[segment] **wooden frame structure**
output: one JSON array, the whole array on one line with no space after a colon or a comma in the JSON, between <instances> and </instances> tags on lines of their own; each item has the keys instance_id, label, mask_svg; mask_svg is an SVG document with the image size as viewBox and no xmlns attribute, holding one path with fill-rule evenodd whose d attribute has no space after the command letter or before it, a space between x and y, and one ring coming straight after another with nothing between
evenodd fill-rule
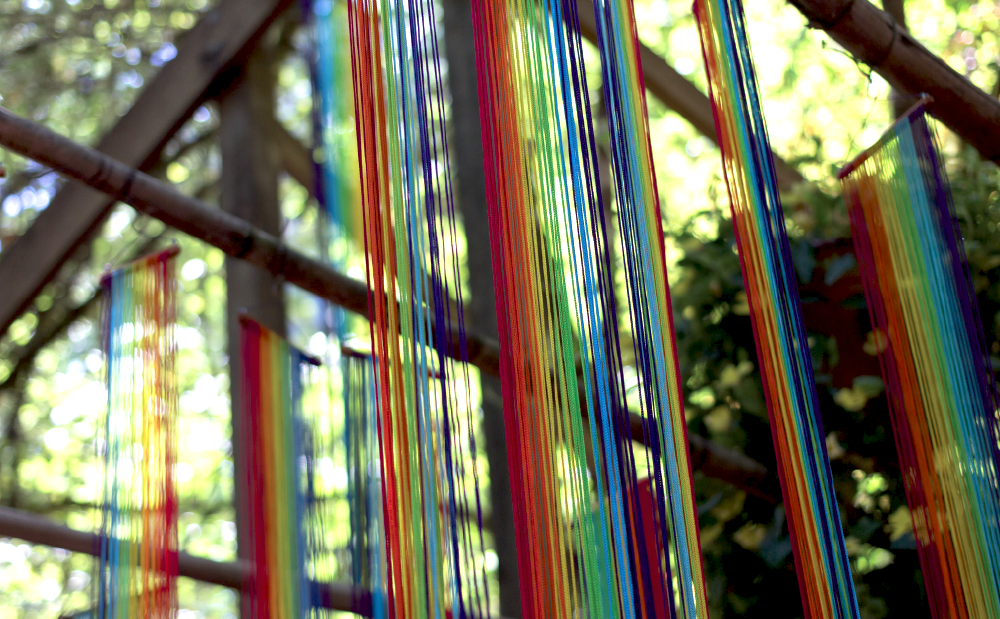
<instances>
[{"instance_id":1,"label":"wooden frame structure","mask_svg":"<svg viewBox=\"0 0 1000 619\"><path fill-rule=\"evenodd\" d=\"M68 258L89 241L116 201L127 203L144 213L222 250L227 256L257 267L262 278L278 278L367 317L368 288L359 282L282 244L276 236L230 213L213 208L146 174L157 165L164 145L200 104L231 92L243 78L245 66L269 28L294 4L289 0L223 0L188 34L175 59L160 71L117 125L92 150L0 108L0 144L80 182L68 182L20 240L0 253L0 280L5 286L0 302L0 335L23 313ZM895 89L910 93L926 92L934 96L936 116L991 161L1000 161L1000 103L934 56L867 0L789 0L816 26L828 31L833 39L886 78ZM717 140L708 97L648 48L642 45L640 51L648 91L712 141ZM775 474L751 459L692 434L691 452L694 468L775 504L780 500ZM0 534L92 554L97 538L9 508L0 508ZM261 132L271 143L254 143L253 148L271 148L278 154L275 164L312 192L315 188L313 163L308 151L270 116ZM245 568L239 563L220 563L181 554L181 575L239 589ZM498 344L482 333L492 334L488 313L474 320L468 341L470 361L489 376L499 376ZM366 614L365 594L339 583L321 585L327 607ZM591 0L579 0L582 33L591 41L597 37ZM775 155L780 186L787 189L804 179ZM471 30L445 24L449 45L471 44ZM485 204L476 202L475 173L462 189L465 208L485 210ZM506 475L502 460L503 450L491 450L490 468ZM633 439L642 440L641 419L632 415Z\"/></svg>"}]
</instances>

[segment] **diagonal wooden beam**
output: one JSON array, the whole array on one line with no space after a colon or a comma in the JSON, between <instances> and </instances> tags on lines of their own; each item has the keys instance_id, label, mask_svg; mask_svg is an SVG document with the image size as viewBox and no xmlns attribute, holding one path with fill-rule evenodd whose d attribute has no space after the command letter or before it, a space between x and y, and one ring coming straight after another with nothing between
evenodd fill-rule
<instances>
[{"instance_id":1,"label":"diagonal wooden beam","mask_svg":"<svg viewBox=\"0 0 1000 619\"><path fill-rule=\"evenodd\" d=\"M98 150L139 170L148 171L158 160L163 146L188 117L213 91L225 69L249 52L270 23L291 4L291 0L226 0L206 14L185 37L174 60L165 65L139 96L134 105L100 141ZM64 261L94 233L115 202L114 198L79 183L69 182L61 189L24 235L0 254L0 280L3 290L0 300L0 336L4 333L16 317L22 313L45 285L53 278Z\"/></svg>"},{"instance_id":2,"label":"diagonal wooden beam","mask_svg":"<svg viewBox=\"0 0 1000 619\"><path fill-rule=\"evenodd\" d=\"M887 80L893 88L911 94L928 93L934 100L931 109L934 115L963 139L976 148L985 159L1000 163L1000 101L979 88L922 45L889 15L866 0L789 0L809 21L809 26L821 28L858 60L868 65Z\"/></svg>"},{"instance_id":3,"label":"diagonal wooden beam","mask_svg":"<svg viewBox=\"0 0 1000 619\"><path fill-rule=\"evenodd\" d=\"M689 440L693 469L699 470L706 476L724 480L753 496L776 503L780 494L774 479L769 477L766 467L744 455L724 448L698 435L689 434ZM278 122L274 120L270 130L283 167L288 174L311 192L315 191L314 167L305 147ZM641 419L633 414L630 419L632 440L642 443L645 439Z\"/></svg>"},{"instance_id":4,"label":"diagonal wooden beam","mask_svg":"<svg viewBox=\"0 0 1000 619\"><path fill-rule=\"evenodd\" d=\"M671 67L664 59L651 49L640 43L639 52L646 89L667 107L673 110L690 123L697 131L717 144L718 139L710 100L694 84ZM597 24L592 0L577 0L579 15L581 34L595 45L597 41ZM777 154L773 154L779 187L784 191L805 180L796 170L781 159Z\"/></svg>"},{"instance_id":5,"label":"diagonal wooden beam","mask_svg":"<svg viewBox=\"0 0 1000 619\"><path fill-rule=\"evenodd\" d=\"M367 318L369 300L374 293L365 284L348 276L281 243L279 239L256 228L244 220L208 206L196 199L183 194L170 185L125 165L89 147L79 144L44 127L0 108L0 145L111 195L166 224L216 247L229 256L238 258L265 270L274 276ZM776 479L766 468L741 454L692 438L690 443L692 459L704 473L725 481L756 496L775 502L779 502ZM468 362L490 375L499 376L499 348L497 342L466 329ZM457 328L449 327L446 354L456 359L463 359ZM644 442L641 417L633 413L629 413L633 440Z\"/></svg>"}]
</instances>

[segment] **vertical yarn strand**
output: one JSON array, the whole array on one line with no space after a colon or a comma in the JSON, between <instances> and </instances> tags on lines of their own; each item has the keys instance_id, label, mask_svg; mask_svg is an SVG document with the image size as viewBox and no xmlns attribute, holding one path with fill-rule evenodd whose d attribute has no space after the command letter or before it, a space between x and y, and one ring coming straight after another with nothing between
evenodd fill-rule
<instances>
[{"instance_id":1,"label":"vertical yarn strand","mask_svg":"<svg viewBox=\"0 0 1000 619\"><path fill-rule=\"evenodd\" d=\"M600 184L595 129L576 4L571 0L547 0L540 6L526 0L474 0L473 7L491 241L501 347L501 376L524 617L707 617L707 610L663 248L663 236L652 162L633 11L630 0L607 0L597 3L599 48L612 145L612 175L622 233L616 244ZM632 444L629 403L638 400L651 479L642 481ZM633 397L624 383L627 352L634 358L640 386ZM616 291L614 266L618 254L625 264L625 292Z\"/></svg>"},{"instance_id":2,"label":"vertical yarn strand","mask_svg":"<svg viewBox=\"0 0 1000 619\"><path fill-rule=\"evenodd\" d=\"M489 612L479 481L474 464L478 458L470 388L456 222L445 124L445 92L434 3L428 0L349 0L348 10L367 275L373 293L369 300L383 495L387 613L392 617L488 616ZM475 518L464 516L475 507Z\"/></svg>"},{"instance_id":3,"label":"vertical yarn strand","mask_svg":"<svg viewBox=\"0 0 1000 619\"><path fill-rule=\"evenodd\" d=\"M107 396L107 412L98 450L104 461L100 538L101 544L96 582L96 614L103 619L113 619L137 616L168 619L177 615L177 493L175 475L178 392L175 371L176 343L176 285L174 269L175 246L107 274L102 281L105 297L103 320L103 342Z\"/></svg>"},{"instance_id":4,"label":"vertical yarn strand","mask_svg":"<svg viewBox=\"0 0 1000 619\"><path fill-rule=\"evenodd\" d=\"M924 99L897 121L887 134L840 174L849 212L871 320L876 336L910 511L932 612L935 617L1000 617L1000 484L998 480L997 391L947 181L927 114L928 99Z\"/></svg>"},{"instance_id":5,"label":"vertical yarn strand","mask_svg":"<svg viewBox=\"0 0 1000 619\"><path fill-rule=\"evenodd\" d=\"M747 38L745 19L739 0L696 0L694 8L699 28L723 162L723 171L729 192L733 223L751 315L781 480L803 606L808 619L859 617L832 479L796 281L754 69Z\"/></svg>"}]
</instances>

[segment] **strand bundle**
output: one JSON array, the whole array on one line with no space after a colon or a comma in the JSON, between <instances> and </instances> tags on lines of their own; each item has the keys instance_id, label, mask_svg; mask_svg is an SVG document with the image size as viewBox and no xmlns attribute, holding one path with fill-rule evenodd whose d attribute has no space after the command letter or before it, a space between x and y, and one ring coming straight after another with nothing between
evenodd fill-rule
<instances>
[{"instance_id":1,"label":"strand bundle","mask_svg":"<svg viewBox=\"0 0 1000 619\"><path fill-rule=\"evenodd\" d=\"M323 488L319 468L324 452L324 436L317 410L306 397L315 376L317 362L296 349L274 332L244 315L240 317L241 358L240 363L242 432L240 449L244 450L246 467L240 512L243 518L242 544L247 548L246 557L252 569L242 591L243 616L255 619L320 616L329 612L322 610L312 582L328 582L333 575L323 551L328 545L323 508L333 498L320 494Z\"/></svg>"},{"instance_id":2,"label":"strand bundle","mask_svg":"<svg viewBox=\"0 0 1000 619\"><path fill-rule=\"evenodd\" d=\"M357 181L358 177L352 78L351 51L349 41L347 3L335 0L305 0L311 9L307 19L313 33L313 50L311 66L311 78L316 96L314 110L315 143L321 147L322 160L317 163L317 196L323 208L327 225L320 229L327 237L321 251L328 252L332 264L343 269L350 249L361 243L363 232Z\"/></svg>"},{"instance_id":3,"label":"strand bundle","mask_svg":"<svg viewBox=\"0 0 1000 619\"><path fill-rule=\"evenodd\" d=\"M501 346L501 376L524 617L708 617L665 262L660 208L655 184L633 9L630 0L601 0L596 5L604 101L611 140L611 172L618 223L603 195L595 126L576 4L571 0L548 0L539 4L514 0L473 0L491 242ZM632 447L633 431L643 435L647 450ZM615 262L624 263L624 282L615 281ZM634 407L641 421L633 428L628 408Z\"/></svg>"},{"instance_id":4,"label":"strand bundle","mask_svg":"<svg viewBox=\"0 0 1000 619\"><path fill-rule=\"evenodd\" d=\"M477 450L460 269L457 224L448 153L443 72L434 3L429 0L349 0L348 13L368 286L374 291L369 300L383 497L386 609L387 617L481 617L489 615Z\"/></svg>"},{"instance_id":5,"label":"strand bundle","mask_svg":"<svg viewBox=\"0 0 1000 619\"><path fill-rule=\"evenodd\" d=\"M178 571L177 493L175 476L178 396L175 369L176 345L176 284L174 268L175 247L109 273L102 281L105 298L103 313L103 340L107 397L107 415L97 449L104 461L99 563L96 584L96 615L102 619L122 619L134 617L169 619L177 614L176 580Z\"/></svg>"},{"instance_id":6,"label":"strand bundle","mask_svg":"<svg viewBox=\"0 0 1000 619\"><path fill-rule=\"evenodd\" d=\"M880 343L879 354L907 496L930 605L935 617L1000 617L1000 486L998 476L997 392L968 267L946 177L923 100L904 116L869 151L840 173L872 325Z\"/></svg>"},{"instance_id":7,"label":"strand bundle","mask_svg":"<svg viewBox=\"0 0 1000 619\"><path fill-rule=\"evenodd\" d=\"M735 232L761 370L802 600L807 619L860 617L843 536L816 392L810 352L802 317L796 279L749 45L742 6L739 0L695 0L694 9L700 33Z\"/></svg>"},{"instance_id":8,"label":"strand bundle","mask_svg":"<svg viewBox=\"0 0 1000 619\"><path fill-rule=\"evenodd\" d=\"M373 361L370 355L361 354L342 348L341 366L344 419L343 445L348 476L348 497L350 534L348 545L351 584L371 593L373 619L382 619L386 616L384 575L386 570L383 540L382 491L379 450L378 446L379 424Z\"/></svg>"}]
</instances>

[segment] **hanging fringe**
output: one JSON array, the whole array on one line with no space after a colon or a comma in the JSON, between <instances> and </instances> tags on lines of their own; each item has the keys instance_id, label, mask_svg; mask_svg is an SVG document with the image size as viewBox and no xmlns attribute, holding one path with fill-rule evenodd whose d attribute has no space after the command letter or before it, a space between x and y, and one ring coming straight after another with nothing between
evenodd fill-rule
<instances>
[{"instance_id":1,"label":"hanging fringe","mask_svg":"<svg viewBox=\"0 0 1000 619\"><path fill-rule=\"evenodd\" d=\"M363 237L360 198L358 194L358 165L356 145L351 56L348 24L347 3L339 0L305 0L310 7L309 18L313 33L314 56L311 65L316 104L314 112L315 142L321 148L322 158L317 165L318 197L326 217L331 245L323 249L331 252L332 264L342 267L350 247L361 245Z\"/></svg>"},{"instance_id":2,"label":"hanging fringe","mask_svg":"<svg viewBox=\"0 0 1000 619\"><path fill-rule=\"evenodd\" d=\"M371 356L342 348L341 359L342 389L345 414L343 442L348 480L348 502L350 517L349 560L351 581L357 587L371 593L373 619L383 619L386 615L386 594L384 576L386 570L383 539L382 490L378 443L379 421L377 414L374 367Z\"/></svg>"},{"instance_id":3,"label":"hanging fringe","mask_svg":"<svg viewBox=\"0 0 1000 619\"><path fill-rule=\"evenodd\" d=\"M525 617L708 617L665 262L660 210L654 177L633 10L630 0L597 2L598 39L610 133L619 235L602 196L589 88L575 2L550 0L538 5L507 0L473 0L495 286L500 330L503 397L521 581L522 610ZM630 440L629 405L640 413L648 451L634 449ZM633 358L637 381L626 385L625 369ZM624 263L624 281L614 281L618 255ZM640 488L639 471L648 471L652 478Z\"/></svg>"},{"instance_id":4,"label":"hanging fringe","mask_svg":"<svg viewBox=\"0 0 1000 619\"><path fill-rule=\"evenodd\" d=\"M368 282L374 292L369 301L379 424L386 562L387 617L487 617L490 605L486 583L477 451L468 366L458 248L459 239L448 157L445 98L434 4L428 0L349 0L348 11ZM463 517L467 508L476 518Z\"/></svg>"},{"instance_id":5,"label":"hanging fringe","mask_svg":"<svg viewBox=\"0 0 1000 619\"><path fill-rule=\"evenodd\" d=\"M240 319L243 441L239 448L244 449L246 465L243 496L244 504L238 507L244 519L247 559L252 569L242 592L243 616L256 619L324 616L313 582L329 582L334 574L328 547L329 508L333 499L318 469L328 447L329 429L323 428L316 404L307 399L319 363L292 347L281 337L244 315Z\"/></svg>"},{"instance_id":6,"label":"hanging fringe","mask_svg":"<svg viewBox=\"0 0 1000 619\"><path fill-rule=\"evenodd\" d=\"M784 497L802 600L807 619L859 617L827 452L816 393L811 358L803 322L797 286L758 89L746 33L745 19L739 0L696 0L694 8L700 31L735 232L747 292Z\"/></svg>"},{"instance_id":7,"label":"hanging fringe","mask_svg":"<svg viewBox=\"0 0 1000 619\"><path fill-rule=\"evenodd\" d=\"M946 176L926 113L926 98L898 121L881 140L841 173L845 201L848 207L872 325L876 335L906 491L931 608L936 618L1000 618L1000 493L996 386Z\"/></svg>"},{"instance_id":8,"label":"hanging fringe","mask_svg":"<svg viewBox=\"0 0 1000 619\"><path fill-rule=\"evenodd\" d=\"M177 494L175 477L178 396L175 369L176 343L176 284L173 265L177 247L155 254L106 275L102 281L105 297L103 321L107 415L97 450L104 460L99 566L96 582L96 615L102 619L124 619L133 617L170 618L177 616Z\"/></svg>"}]
</instances>

